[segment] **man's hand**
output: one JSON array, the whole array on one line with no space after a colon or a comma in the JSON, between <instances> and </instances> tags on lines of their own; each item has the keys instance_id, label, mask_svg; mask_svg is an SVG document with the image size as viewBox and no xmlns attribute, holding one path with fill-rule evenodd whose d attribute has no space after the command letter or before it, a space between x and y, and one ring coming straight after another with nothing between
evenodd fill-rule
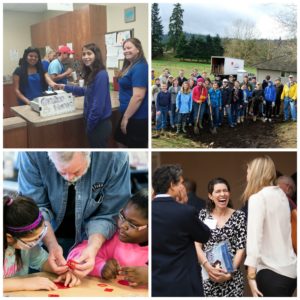
<instances>
[{"instance_id":1,"label":"man's hand","mask_svg":"<svg viewBox=\"0 0 300 300\"><path fill-rule=\"evenodd\" d=\"M64 273L68 271L68 267L66 265L66 261L63 256L63 252L62 247L57 244L58 245L49 249L48 248L49 253L48 262L50 266L54 273L59 274L60 274Z\"/></svg>"},{"instance_id":2,"label":"man's hand","mask_svg":"<svg viewBox=\"0 0 300 300\"><path fill-rule=\"evenodd\" d=\"M77 260L76 268L73 271L74 274L79 277L82 278L86 276L93 270L95 263L95 259L97 252L93 247L89 246L87 246L82 252L80 256Z\"/></svg>"},{"instance_id":3,"label":"man's hand","mask_svg":"<svg viewBox=\"0 0 300 300\"><path fill-rule=\"evenodd\" d=\"M114 279L117 277L120 267L117 260L113 259L108 259L101 272L101 277L104 279L109 280Z\"/></svg>"}]
</instances>

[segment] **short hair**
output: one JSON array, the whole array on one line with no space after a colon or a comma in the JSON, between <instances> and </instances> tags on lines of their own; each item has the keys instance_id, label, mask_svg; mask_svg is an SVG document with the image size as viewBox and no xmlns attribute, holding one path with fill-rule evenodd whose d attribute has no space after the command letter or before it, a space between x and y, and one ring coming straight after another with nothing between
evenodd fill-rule
<instances>
[{"instance_id":1,"label":"short hair","mask_svg":"<svg viewBox=\"0 0 300 300\"><path fill-rule=\"evenodd\" d=\"M90 156L90 152L61 152L49 151L48 154L49 157L52 162L55 163L55 161L58 161L62 163L66 163L70 162L73 158L73 157L76 153L80 153L86 157L88 159Z\"/></svg>"},{"instance_id":2,"label":"short hair","mask_svg":"<svg viewBox=\"0 0 300 300\"><path fill-rule=\"evenodd\" d=\"M153 189L155 194L162 194L167 193L167 192L171 186L171 182L175 184L179 182L182 175L183 171L181 166L177 164L175 165L169 164L171 165L164 165L156 169L152 177L152 183Z\"/></svg>"},{"instance_id":3,"label":"short hair","mask_svg":"<svg viewBox=\"0 0 300 300\"><path fill-rule=\"evenodd\" d=\"M129 200L127 205L130 204L134 205L142 214L145 219L148 219L148 190L147 188L143 188L134 194Z\"/></svg>"},{"instance_id":4,"label":"short hair","mask_svg":"<svg viewBox=\"0 0 300 300\"><path fill-rule=\"evenodd\" d=\"M289 194L288 196L291 198L295 195L296 190L296 186L294 181L292 177L286 175L282 175L277 178L277 184L279 184L281 182L288 184L291 188L292 190Z\"/></svg>"}]
</instances>

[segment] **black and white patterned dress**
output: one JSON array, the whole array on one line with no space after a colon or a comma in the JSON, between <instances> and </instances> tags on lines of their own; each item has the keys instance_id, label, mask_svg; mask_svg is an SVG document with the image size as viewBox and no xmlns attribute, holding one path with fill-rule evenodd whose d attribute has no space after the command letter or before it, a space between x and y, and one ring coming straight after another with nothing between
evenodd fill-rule
<instances>
[{"instance_id":1,"label":"black and white patterned dress","mask_svg":"<svg viewBox=\"0 0 300 300\"><path fill-rule=\"evenodd\" d=\"M203 249L205 252L213 248L217 244L223 241L227 240L228 242L229 250L233 259L238 249L245 249L246 245L246 218L245 214L241 211L235 210L222 228L216 228L211 231L211 236L209 240L206 244L203 244ZM209 279L204 281L203 282L204 293L206 297L222 297L226 296L233 297L242 297L244 289L244 281L242 272L239 269L232 274L232 279L228 281L221 283L215 283ZM206 209L202 209L199 214L199 218L202 222L206 219L211 219L212 217L210 213Z\"/></svg>"}]
</instances>

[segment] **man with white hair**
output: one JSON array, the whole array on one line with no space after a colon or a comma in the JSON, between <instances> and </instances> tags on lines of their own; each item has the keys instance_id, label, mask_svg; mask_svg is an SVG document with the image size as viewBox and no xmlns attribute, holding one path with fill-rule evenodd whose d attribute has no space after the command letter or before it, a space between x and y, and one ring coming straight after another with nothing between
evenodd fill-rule
<instances>
[{"instance_id":1,"label":"man with white hair","mask_svg":"<svg viewBox=\"0 0 300 300\"><path fill-rule=\"evenodd\" d=\"M294 203L295 206L295 204L292 200L294 197L296 190L296 186L293 179L289 176L283 175L277 178L277 185L284 191L288 198L290 202Z\"/></svg>"},{"instance_id":2,"label":"man with white hair","mask_svg":"<svg viewBox=\"0 0 300 300\"><path fill-rule=\"evenodd\" d=\"M116 223L114 219L130 197L130 171L127 153L106 152L19 152L19 175L18 180L20 193L32 198L38 205L48 225L48 231L43 241L49 252L49 261L54 271L59 274L66 272L68 268L64 259L71 247L86 239L88 240L88 247L84 249L80 257L77 261L75 274L81 277L86 276L94 267L96 254L106 239L110 239L116 230Z\"/></svg>"}]
</instances>

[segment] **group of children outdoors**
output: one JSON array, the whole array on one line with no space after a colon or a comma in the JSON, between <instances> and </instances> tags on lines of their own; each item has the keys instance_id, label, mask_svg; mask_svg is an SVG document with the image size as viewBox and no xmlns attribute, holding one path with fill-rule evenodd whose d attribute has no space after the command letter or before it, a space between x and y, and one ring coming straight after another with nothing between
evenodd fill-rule
<instances>
[{"instance_id":1,"label":"group of children outdoors","mask_svg":"<svg viewBox=\"0 0 300 300\"><path fill-rule=\"evenodd\" d=\"M282 100L284 104L283 109L283 121L288 121L291 115L292 121L296 121L297 84L291 74L286 84L281 84L281 78L276 78L274 84L268 74L262 83L256 81L256 77L249 78L246 74L241 82L237 81L232 74L222 80L217 75L214 81L211 81L206 71L199 74L197 69L194 69L188 80L184 75L184 70L180 70L177 78L173 77L170 73L168 69L164 69L162 74L158 77L155 76L155 70L152 68L152 123L155 124L155 130L159 133L164 132L169 124L172 129L178 128L176 133L187 132L186 127L187 125L202 129L204 125L204 115L208 114L211 121L209 126L217 128L221 126L224 122L224 116L226 116L229 127L233 128L244 122L249 116L255 123L259 118L264 122L272 122L274 118L280 119L281 107Z\"/></svg>"},{"instance_id":2,"label":"group of children outdoors","mask_svg":"<svg viewBox=\"0 0 300 300\"><path fill-rule=\"evenodd\" d=\"M76 273L76 259L87 246L87 241L84 241L69 252L67 260L68 271L63 274L58 274L59 276L53 281L45 277L18 277L21 275L25 275L29 273L31 269L38 271L44 271L54 273L49 263L49 257L47 252L42 246L42 241L46 234L48 229L42 214L35 202L30 198L23 196L18 196L13 198L9 196L5 196L3 201L4 209L4 232L3 236L4 240L3 259L4 292L28 290L54 290L59 289L55 283L63 282L64 286L73 287L81 284L81 279ZM106 241L97 254L94 268L89 275L99 277L108 280L113 279L120 275L132 286L147 286L148 279L148 189L142 189L130 198L128 202L120 212L117 220L118 230L112 238Z\"/></svg>"}]
</instances>

